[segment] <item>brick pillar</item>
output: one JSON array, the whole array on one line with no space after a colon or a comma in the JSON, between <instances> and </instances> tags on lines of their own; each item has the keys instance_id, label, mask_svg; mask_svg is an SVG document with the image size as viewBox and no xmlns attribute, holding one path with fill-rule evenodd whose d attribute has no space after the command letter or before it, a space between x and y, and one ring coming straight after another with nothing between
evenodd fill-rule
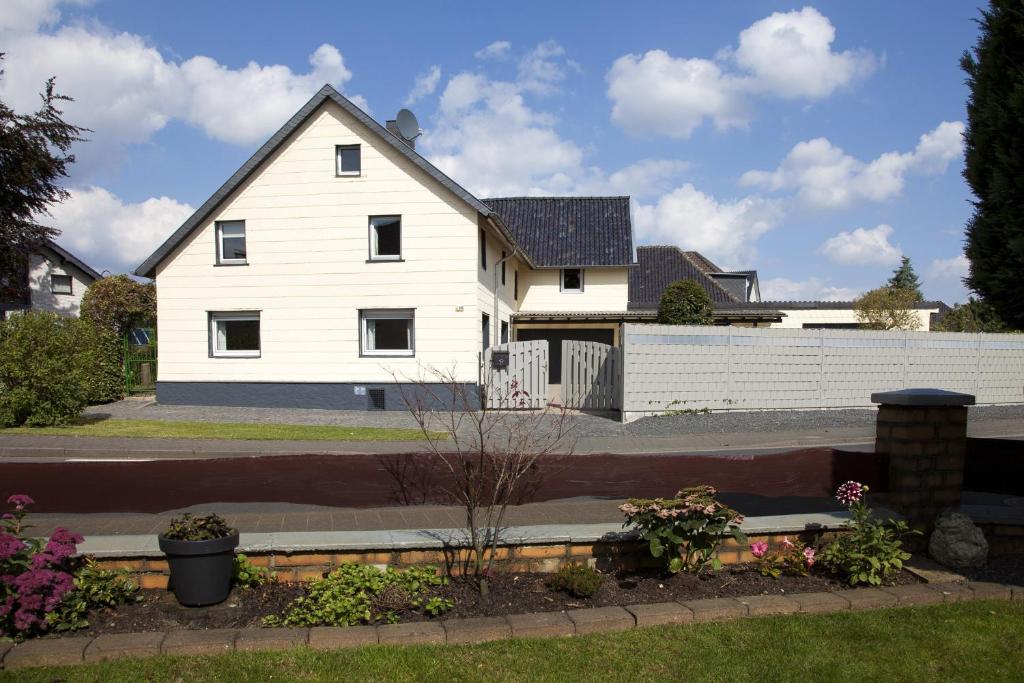
<instances>
[{"instance_id":1,"label":"brick pillar","mask_svg":"<svg viewBox=\"0 0 1024 683\"><path fill-rule=\"evenodd\" d=\"M877 418L875 451L889 455L889 504L906 517L911 526L927 533L931 531L936 515L945 508L959 506L962 492L966 443L967 406L975 404L975 396L934 389L905 389L904 390L871 394L872 402L880 404Z\"/></svg>"}]
</instances>

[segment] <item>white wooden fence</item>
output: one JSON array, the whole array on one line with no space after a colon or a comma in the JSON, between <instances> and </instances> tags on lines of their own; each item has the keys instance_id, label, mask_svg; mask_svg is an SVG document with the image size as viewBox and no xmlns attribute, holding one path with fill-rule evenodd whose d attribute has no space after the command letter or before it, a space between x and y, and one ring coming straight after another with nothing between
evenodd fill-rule
<instances>
[{"instance_id":1,"label":"white wooden fence","mask_svg":"<svg viewBox=\"0 0 1024 683\"><path fill-rule=\"evenodd\" d=\"M869 407L871 392L917 387L937 388L974 394L979 404L1024 403L1024 335L840 330L765 329L626 324L623 331L623 410L625 419L675 409L752 409Z\"/></svg>"},{"instance_id":2,"label":"white wooden fence","mask_svg":"<svg viewBox=\"0 0 1024 683\"><path fill-rule=\"evenodd\" d=\"M562 340L561 376L561 393L563 405L570 408L596 410L611 410L620 408L620 393L622 370L620 349L603 343L588 341Z\"/></svg>"},{"instance_id":3,"label":"white wooden fence","mask_svg":"<svg viewBox=\"0 0 1024 683\"><path fill-rule=\"evenodd\" d=\"M489 348L484 352L481 373L482 392L486 395L488 408L497 409L533 409L542 408L547 404L549 348L546 340L512 342ZM509 351L509 364L505 370L492 369L492 356L494 350Z\"/></svg>"}]
</instances>

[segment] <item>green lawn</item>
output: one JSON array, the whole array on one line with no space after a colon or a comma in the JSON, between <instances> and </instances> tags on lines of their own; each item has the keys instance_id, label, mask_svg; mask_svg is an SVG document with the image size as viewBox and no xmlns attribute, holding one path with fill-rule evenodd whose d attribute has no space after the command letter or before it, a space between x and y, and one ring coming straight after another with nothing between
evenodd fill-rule
<instances>
[{"instance_id":1,"label":"green lawn","mask_svg":"<svg viewBox=\"0 0 1024 683\"><path fill-rule=\"evenodd\" d=\"M632 631L624 633L555 640L505 641L472 646L372 647L349 651L315 652L305 649L282 653L241 653L201 658L155 658L72 668L52 668L0 674L0 680L33 681L407 681L630 681L797 681L805 683L824 681L943 681L1019 681L1024 670L1024 607L1021 603L981 602L964 604L810 616L794 616Z\"/></svg>"},{"instance_id":2,"label":"green lawn","mask_svg":"<svg viewBox=\"0 0 1024 683\"><path fill-rule=\"evenodd\" d=\"M69 436L156 438L275 440L344 441L415 441L423 438L419 429L412 429L276 424L261 424L110 419L91 420L86 418L75 424L64 427L20 427L0 430L0 434L27 434ZM440 438L447 438L444 433L434 435Z\"/></svg>"}]
</instances>

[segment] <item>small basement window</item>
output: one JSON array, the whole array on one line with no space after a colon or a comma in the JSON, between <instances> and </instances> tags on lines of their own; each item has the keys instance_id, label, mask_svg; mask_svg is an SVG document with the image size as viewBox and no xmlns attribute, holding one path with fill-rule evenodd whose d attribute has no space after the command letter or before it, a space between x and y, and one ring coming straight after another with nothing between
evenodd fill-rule
<instances>
[{"instance_id":1,"label":"small basement window","mask_svg":"<svg viewBox=\"0 0 1024 683\"><path fill-rule=\"evenodd\" d=\"M261 352L260 333L260 312L250 312L210 313L211 356L216 357L259 357Z\"/></svg>"},{"instance_id":2,"label":"small basement window","mask_svg":"<svg viewBox=\"0 0 1024 683\"><path fill-rule=\"evenodd\" d=\"M51 292L54 294L70 295L74 292L72 291L73 283L71 275L51 273L50 277L51 287Z\"/></svg>"},{"instance_id":3,"label":"small basement window","mask_svg":"<svg viewBox=\"0 0 1024 683\"><path fill-rule=\"evenodd\" d=\"M414 326L414 311L410 309L379 309L360 311L361 325L361 354L367 356L413 356L415 339Z\"/></svg>"},{"instance_id":4,"label":"small basement window","mask_svg":"<svg viewBox=\"0 0 1024 683\"><path fill-rule=\"evenodd\" d=\"M561 272L561 291L566 292L583 292L583 273L582 269L563 269Z\"/></svg>"},{"instance_id":5,"label":"small basement window","mask_svg":"<svg viewBox=\"0 0 1024 683\"><path fill-rule=\"evenodd\" d=\"M371 218L369 223L370 255L370 260L401 260L401 216L380 216Z\"/></svg>"},{"instance_id":6,"label":"small basement window","mask_svg":"<svg viewBox=\"0 0 1024 683\"><path fill-rule=\"evenodd\" d=\"M217 239L217 263L223 265L240 265L246 263L246 242L245 221L217 221L216 225Z\"/></svg>"},{"instance_id":7,"label":"small basement window","mask_svg":"<svg viewBox=\"0 0 1024 683\"><path fill-rule=\"evenodd\" d=\"M338 176L359 176L361 173L361 152L360 145L340 145L336 146L336 151L337 167L336 171Z\"/></svg>"}]
</instances>

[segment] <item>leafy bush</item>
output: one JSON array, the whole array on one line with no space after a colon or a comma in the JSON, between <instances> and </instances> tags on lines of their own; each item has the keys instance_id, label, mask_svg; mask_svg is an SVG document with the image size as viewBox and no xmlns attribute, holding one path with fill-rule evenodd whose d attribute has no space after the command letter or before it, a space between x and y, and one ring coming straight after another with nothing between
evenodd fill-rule
<instances>
[{"instance_id":1,"label":"leafy bush","mask_svg":"<svg viewBox=\"0 0 1024 683\"><path fill-rule=\"evenodd\" d=\"M91 404L100 404L119 400L124 397L125 387L123 357L124 348L122 339L113 331L99 327L86 321L81 321L81 338L78 355L76 362L84 366L87 386L86 403Z\"/></svg>"},{"instance_id":2,"label":"leafy bush","mask_svg":"<svg viewBox=\"0 0 1024 683\"><path fill-rule=\"evenodd\" d=\"M877 521L871 518L871 511L864 498L869 487L850 480L838 488L836 498L850 510L852 516L848 532L839 536L820 552L821 563L833 573L841 575L852 585L863 583L876 586L891 579L902 570L904 561L910 558L911 554L903 550L901 538L906 535L921 533L910 529L905 522L892 520L885 522Z\"/></svg>"},{"instance_id":3,"label":"leafy bush","mask_svg":"<svg viewBox=\"0 0 1024 683\"><path fill-rule=\"evenodd\" d=\"M234 556L233 564L232 581L233 585L246 588L250 588L262 586L276 580L276 575L267 569L255 566L245 555L240 553Z\"/></svg>"},{"instance_id":4,"label":"leafy bush","mask_svg":"<svg viewBox=\"0 0 1024 683\"><path fill-rule=\"evenodd\" d=\"M96 609L117 607L122 604L143 599L138 594L138 587L128 570L105 570L98 567L93 559L87 557L74 572L73 588L65 595L56 609L46 616L51 628L56 631L65 631L86 628L89 624L87 617L89 612Z\"/></svg>"},{"instance_id":5,"label":"leafy bush","mask_svg":"<svg viewBox=\"0 0 1024 683\"><path fill-rule=\"evenodd\" d=\"M127 275L123 274L102 278L89 286L82 298L81 307L81 317L92 321L98 327L110 330L120 339L133 328L152 326L156 320L156 293L155 284L137 282Z\"/></svg>"},{"instance_id":6,"label":"leafy bush","mask_svg":"<svg viewBox=\"0 0 1024 683\"><path fill-rule=\"evenodd\" d=\"M28 495L16 494L9 497L7 502L13 508L0 519L0 636L22 638L46 631L50 625L49 615L58 609L66 595L74 588L71 560L82 537L63 528L55 529L49 540L31 537L27 533L28 526L24 522L28 506L34 502Z\"/></svg>"},{"instance_id":7,"label":"leafy bush","mask_svg":"<svg viewBox=\"0 0 1024 683\"><path fill-rule=\"evenodd\" d=\"M163 536L170 540L197 541L225 538L238 532L231 527L218 514L212 514L201 516L194 516L188 512L179 517L172 518Z\"/></svg>"},{"instance_id":8,"label":"leafy bush","mask_svg":"<svg viewBox=\"0 0 1024 683\"><path fill-rule=\"evenodd\" d=\"M816 551L812 547L806 546L801 550L788 537L784 537L780 547L770 551L767 541L758 541L751 544L751 552L759 561L759 570L762 575L777 578L783 574L791 576L806 576L815 562Z\"/></svg>"},{"instance_id":9,"label":"leafy bush","mask_svg":"<svg viewBox=\"0 0 1024 683\"><path fill-rule=\"evenodd\" d=\"M664 291L659 306L657 320L658 324L683 325L710 325L713 321L711 300L704 288L692 280L680 280L669 284Z\"/></svg>"},{"instance_id":10,"label":"leafy bush","mask_svg":"<svg viewBox=\"0 0 1024 683\"><path fill-rule=\"evenodd\" d=\"M562 567L552 578L550 584L553 589L566 591L574 597L583 598L589 598L595 594L603 581L603 576L596 570L587 566L573 563Z\"/></svg>"},{"instance_id":11,"label":"leafy bush","mask_svg":"<svg viewBox=\"0 0 1024 683\"><path fill-rule=\"evenodd\" d=\"M310 584L305 595L296 598L281 616L272 615L264 619L264 624L270 626L349 626L362 623L397 622L399 612L422 608L428 615L437 616L454 606L451 600L430 594L434 588L446 584L448 580L437 574L435 566L420 566L401 571L390 568L383 570L367 565L344 563L327 576Z\"/></svg>"},{"instance_id":12,"label":"leafy bush","mask_svg":"<svg viewBox=\"0 0 1024 683\"><path fill-rule=\"evenodd\" d=\"M633 525L639 529L641 538L648 542L650 554L655 558L664 558L667 570L673 574L683 570L699 572L709 564L716 570L721 568L721 561L713 556L721 540L730 535L739 542L746 543L746 538L739 526L743 519L736 511L715 500L716 489L710 486L698 486L682 489L671 499L630 499L619 508L626 514L625 526Z\"/></svg>"}]
</instances>

